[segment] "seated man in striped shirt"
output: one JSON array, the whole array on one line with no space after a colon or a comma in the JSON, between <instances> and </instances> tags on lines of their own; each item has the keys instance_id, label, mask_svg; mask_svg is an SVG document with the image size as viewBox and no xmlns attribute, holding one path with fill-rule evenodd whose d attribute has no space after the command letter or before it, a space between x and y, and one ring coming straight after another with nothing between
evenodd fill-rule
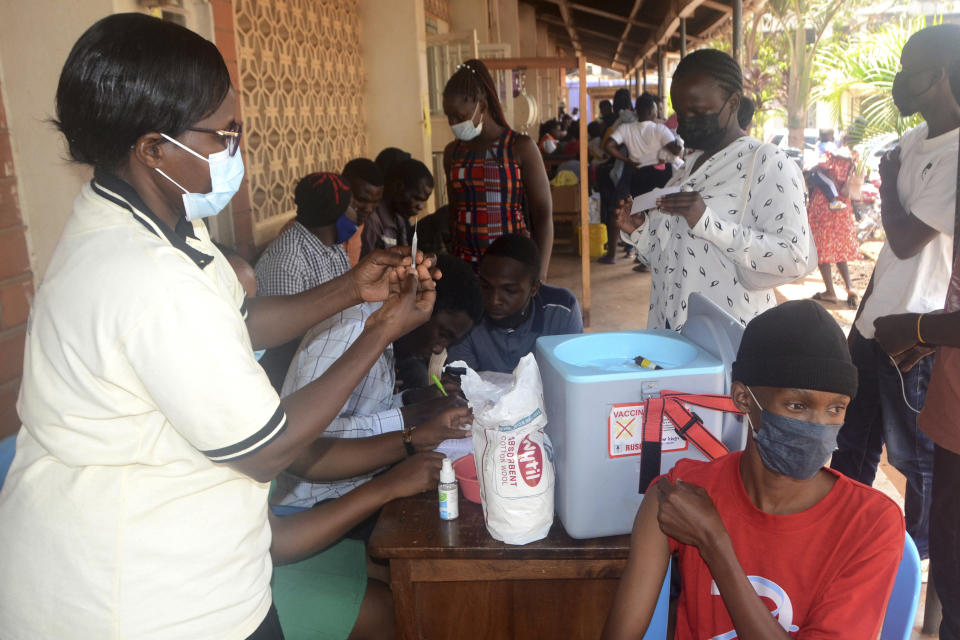
<instances>
[{"instance_id":1,"label":"seated man in striped shirt","mask_svg":"<svg viewBox=\"0 0 960 640\"><path fill-rule=\"evenodd\" d=\"M416 443L422 432L434 432L446 425L462 425L462 399L451 397L415 402L421 389L396 394L396 360L412 356L424 359L447 348L468 333L481 314L482 304L480 289L471 266L450 256L440 256L437 265L444 277L437 284L434 309L430 320L397 340L381 355L341 409L338 416L324 432L324 437L347 438L367 438L397 431L404 431L404 441ZM294 358L280 395L286 396L317 379L344 354L363 331L367 318L379 307L379 303L364 303L348 309L319 324L308 332ZM319 502L339 497L369 481L375 474L365 473L346 480L323 482L310 482L295 474L283 473L277 479L277 489L272 498L273 503L286 506L308 508ZM427 395L440 396L435 387L430 387Z\"/></svg>"},{"instance_id":2,"label":"seated man in striped shirt","mask_svg":"<svg viewBox=\"0 0 960 640\"><path fill-rule=\"evenodd\" d=\"M294 196L297 211L295 219L269 244L256 263L255 270L258 289L261 296L292 295L311 289L346 273L350 268L346 251L342 244L337 244L337 221L344 213L353 216L351 204L353 194L339 175L332 173L313 173L302 178L295 187ZM269 349L260 361L270 380L272 386L279 391L291 360L299 343L299 338L280 346Z\"/></svg>"},{"instance_id":3,"label":"seated man in striped shirt","mask_svg":"<svg viewBox=\"0 0 960 640\"><path fill-rule=\"evenodd\" d=\"M523 356L533 351L537 338L544 335L559 335L583 333L583 321L576 298L569 290L544 284L539 281L540 254L535 242L528 237L509 233L494 241L487 249L481 259L478 274L484 301L484 315L468 335L449 350L447 362L462 360L474 370L511 373Z\"/></svg>"}]
</instances>

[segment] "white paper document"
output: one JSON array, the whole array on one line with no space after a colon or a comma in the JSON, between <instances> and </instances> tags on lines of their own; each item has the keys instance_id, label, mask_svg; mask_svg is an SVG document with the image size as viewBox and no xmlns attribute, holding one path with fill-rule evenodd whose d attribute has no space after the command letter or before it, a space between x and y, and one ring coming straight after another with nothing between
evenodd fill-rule
<instances>
[{"instance_id":1,"label":"white paper document","mask_svg":"<svg viewBox=\"0 0 960 640\"><path fill-rule=\"evenodd\" d=\"M652 191L634 197L631 214L636 214L647 210L656 208L657 199L665 195L676 193L681 191L681 186L669 186L667 187L653 189Z\"/></svg>"}]
</instances>

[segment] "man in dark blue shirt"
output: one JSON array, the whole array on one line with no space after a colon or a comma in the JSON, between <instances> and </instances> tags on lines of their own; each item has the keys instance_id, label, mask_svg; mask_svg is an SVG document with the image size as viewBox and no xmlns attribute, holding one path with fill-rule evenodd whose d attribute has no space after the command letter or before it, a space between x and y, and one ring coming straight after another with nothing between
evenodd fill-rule
<instances>
[{"instance_id":1,"label":"man in dark blue shirt","mask_svg":"<svg viewBox=\"0 0 960 640\"><path fill-rule=\"evenodd\" d=\"M533 351L537 337L544 335L563 335L583 332L582 316L575 296L567 289L545 285L539 281L540 255L536 244L528 237L512 234L500 237L488 247L481 260L478 273L484 300L484 316L464 339L449 349L448 362L463 360L476 371L512 372L522 357Z\"/></svg>"}]
</instances>

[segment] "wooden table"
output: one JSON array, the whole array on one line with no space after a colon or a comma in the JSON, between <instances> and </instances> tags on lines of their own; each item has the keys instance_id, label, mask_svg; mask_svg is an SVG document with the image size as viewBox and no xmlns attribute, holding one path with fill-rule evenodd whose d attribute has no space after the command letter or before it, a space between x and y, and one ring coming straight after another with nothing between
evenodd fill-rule
<instances>
[{"instance_id":1,"label":"wooden table","mask_svg":"<svg viewBox=\"0 0 960 640\"><path fill-rule=\"evenodd\" d=\"M524 546L509 546L493 539L486 530L481 507L460 498L460 518L451 522L439 520L436 492L395 501L384 507L368 546L372 556L389 560L398 636L402 640L471 640L554 639L571 640L599 638L629 551L629 535L576 541L568 536L557 518L547 538Z\"/></svg>"}]
</instances>

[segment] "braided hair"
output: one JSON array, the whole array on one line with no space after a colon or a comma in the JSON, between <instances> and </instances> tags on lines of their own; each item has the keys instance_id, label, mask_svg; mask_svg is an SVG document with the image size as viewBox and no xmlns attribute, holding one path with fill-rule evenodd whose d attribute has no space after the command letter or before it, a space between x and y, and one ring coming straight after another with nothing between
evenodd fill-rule
<instances>
[{"instance_id":1,"label":"braided hair","mask_svg":"<svg viewBox=\"0 0 960 640\"><path fill-rule=\"evenodd\" d=\"M743 79L740 65L729 55L722 51L714 49L702 49L691 53L682 59L676 68L671 81L675 83L685 76L695 73L707 75L713 78L728 95L733 94L743 95Z\"/></svg>"},{"instance_id":2,"label":"braided hair","mask_svg":"<svg viewBox=\"0 0 960 640\"><path fill-rule=\"evenodd\" d=\"M338 174L324 172L308 174L298 182L294 192L294 197L297 210L296 220L309 229L335 224L340 215L344 213L350 204L351 200L351 190Z\"/></svg>"},{"instance_id":3,"label":"braided hair","mask_svg":"<svg viewBox=\"0 0 960 640\"><path fill-rule=\"evenodd\" d=\"M498 97L495 84L490 73L482 61L475 59L471 59L458 66L457 70L446 84L443 93L444 97L458 97L464 100L480 102L481 98L485 99L488 109L495 122L501 126L508 127L502 106Z\"/></svg>"},{"instance_id":4,"label":"braided hair","mask_svg":"<svg viewBox=\"0 0 960 640\"><path fill-rule=\"evenodd\" d=\"M621 110L626 109L628 110L633 108L632 99L630 91L624 87L615 91L613 102L613 109L615 114L619 114Z\"/></svg>"},{"instance_id":5,"label":"braided hair","mask_svg":"<svg viewBox=\"0 0 960 640\"><path fill-rule=\"evenodd\" d=\"M742 96L737 116L738 123L741 129L745 131L749 128L753 120L756 106L754 100L747 96Z\"/></svg>"}]
</instances>

